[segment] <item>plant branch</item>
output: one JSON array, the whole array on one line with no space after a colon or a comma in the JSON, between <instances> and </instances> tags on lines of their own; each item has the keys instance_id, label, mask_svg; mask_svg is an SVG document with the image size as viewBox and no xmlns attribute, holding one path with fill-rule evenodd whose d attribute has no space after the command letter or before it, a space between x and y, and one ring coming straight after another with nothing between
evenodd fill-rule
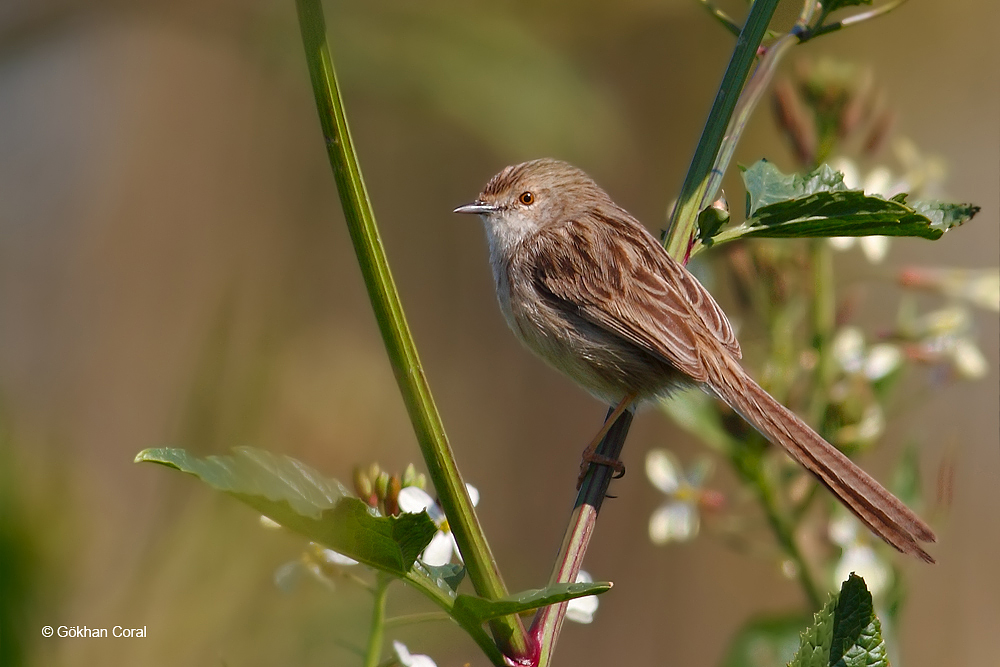
<instances>
[{"instance_id":1,"label":"plant branch","mask_svg":"<svg viewBox=\"0 0 1000 667\"><path fill-rule=\"evenodd\" d=\"M705 199L709 180L721 147L725 133L737 104L741 91L756 57L757 51L779 0L757 0L753 5L738 39L680 192L677 203L671 212L669 224L663 240L669 254L680 261L686 261L694 233L700 202Z\"/></svg>"},{"instance_id":2,"label":"plant branch","mask_svg":"<svg viewBox=\"0 0 1000 667\"><path fill-rule=\"evenodd\" d=\"M597 517L614 474L612 467L601 465L591 465L578 492L574 508L550 580L550 584L575 582L595 527ZM551 661L565 617L567 602L540 608L530 629L530 634L539 650L538 667L546 667ZM627 409L619 417L602 440L596 452L597 455L615 460L619 459L634 413ZM608 418L614 410L613 406L609 411Z\"/></svg>"},{"instance_id":3,"label":"plant branch","mask_svg":"<svg viewBox=\"0 0 1000 667\"><path fill-rule=\"evenodd\" d=\"M864 12L857 13L831 24L823 25L823 20L827 17L825 12L817 23L817 27L810 29L802 35L802 43L821 35L855 25L878 17L893 11L908 0L893 0L884 4Z\"/></svg>"},{"instance_id":4,"label":"plant branch","mask_svg":"<svg viewBox=\"0 0 1000 667\"><path fill-rule=\"evenodd\" d=\"M714 18L730 31L735 36L739 36L741 28L727 13L720 9L708 0L697 0L710 14Z\"/></svg>"},{"instance_id":5,"label":"plant branch","mask_svg":"<svg viewBox=\"0 0 1000 667\"><path fill-rule=\"evenodd\" d=\"M326 36L325 20L320 0L295 0L311 80L330 162L332 166L347 224L385 347L431 478L462 554L470 579L479 595L491 599L503 598L507 592L457 466L418 356L388 264L352 142ZM527 653L527 636L518 616L509 616L490 622L496 639L503 652L516 656Z\"/></svg>"},{"instance_id":6,"label":"plant branch","mask_svg":"<svg viewBox=\"0 0 1000 667\"><path fill-rule=\"evenodd\" d=\"M767 519L780 546L788 557L795 565L797 579L814 610L821 609L822 599L819 589L812 576L809 565L795 541L794 526L788 521L779 508L775 490L762 468L762 449L755 452L737 451L731 459L734 468L743 479L751 484L756 490Z\"/></svg>"},{"instance_id":7,"label":"plant branch","mask_svg":"<svg viewBox=\"0 0 1000 667\"><path fill-rule=\"evenodd\" d=\"M436 612L429 612L417 613L388 618L385 621L386 628L392 628L431 622L450 621L451 617L448 613L435 611Z\"/></svg>"},{"instance_id":8,"label":"plant branch","mask_svg":"<svg viewBox=\"0 0 1000 667\"><path fill-rule=\"evenodd\" d=\"M384 637L385 623L385 612L388 587L394 579L379 572L374 591L373 608L369 636L364 665L366 667L377 667L381 659L381 649Z\"/></svg>"}]
</instances>

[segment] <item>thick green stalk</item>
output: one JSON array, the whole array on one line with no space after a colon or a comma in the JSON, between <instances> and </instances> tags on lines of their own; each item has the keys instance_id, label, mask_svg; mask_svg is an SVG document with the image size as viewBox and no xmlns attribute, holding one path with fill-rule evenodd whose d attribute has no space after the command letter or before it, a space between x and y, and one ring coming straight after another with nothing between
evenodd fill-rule
<instances>
[{"instance_id":1,"label":"thick green stalk","mask_svg":"<svg viewBox=\"0 0 1000 667\"><path fill-rule=\"evenodd\" d=\"M671 214L664 244L671 256L680 261L685 260L694 231L698 213L698 204L703 199L725 135L745 81L756 58L757 52L779 0L757 0L753 5L739 37L685 179L677 202Z\"/></svg>"},{"instance_id":2,"label":"thick green stalk","mask_svg":"<svg viewBox=\"0 0 1000 667\"><path fill-rule=\"evenodd\" d=\"M387 261L350 135L339 89L326 39L326 27L320 0L295 0L312 84L330 162L332 166L347 224L385 347L434 486L462 554L469 577L479 595L491 599L503 598L507 593L457 466L420 362ZM524 655L527 651L527 636L516 615L494 620L491 625L499 646L510 655Z\"/></svg>"}]
</instances>

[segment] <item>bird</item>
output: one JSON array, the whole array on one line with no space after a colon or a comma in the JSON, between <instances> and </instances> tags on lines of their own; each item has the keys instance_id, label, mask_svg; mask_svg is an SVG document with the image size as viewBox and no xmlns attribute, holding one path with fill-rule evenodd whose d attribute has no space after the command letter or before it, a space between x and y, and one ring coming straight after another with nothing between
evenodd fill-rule
<instances>
[{"instance_id":1,"label":"bird","mask_svg":"<svg viewBox=\"0 0 1000 667\"><path fill-rule=\"evenodd\" d=\"M932 529L906 505L768 393L740 365L741 349L729 320L711 295L683 265L674 259L638 220L621 207L581 169L559 160L543 158L506 167L494 176L474 201L453 209L457 213L478 215L484 223L497 298L506 323L524 345L597 398L615 406L601 431L584 452L584 465L618 463L595 454L596 444L620 413L641 403L664 398L679 389L695 386L726 403L747 422L807 470L872 532L900 552L934 563L920 544L937 541Z\"/></svg>"}]
</instances>

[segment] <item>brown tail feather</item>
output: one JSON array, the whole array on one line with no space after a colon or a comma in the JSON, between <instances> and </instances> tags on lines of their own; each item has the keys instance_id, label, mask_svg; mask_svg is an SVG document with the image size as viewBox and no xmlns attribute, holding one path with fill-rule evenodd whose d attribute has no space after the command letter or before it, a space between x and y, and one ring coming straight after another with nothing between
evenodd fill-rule
<instances>
[{"instance_id":1,"label":"brown tail feather","mask_svg":"<svg viewBox=\"0 0 1000 667\"><path fill-rule=\"evenodd\" d=\"M778 445L819 480L874 533L901 552L914 555L932 564L934 560L917 542L935 542L936 536L928 525L873 478L821 437L799 418L773 398L750 378L736 361L727 359L724 368L712 374L707 387L717 395L773 443Z\"/></svg>"}]
</instances>

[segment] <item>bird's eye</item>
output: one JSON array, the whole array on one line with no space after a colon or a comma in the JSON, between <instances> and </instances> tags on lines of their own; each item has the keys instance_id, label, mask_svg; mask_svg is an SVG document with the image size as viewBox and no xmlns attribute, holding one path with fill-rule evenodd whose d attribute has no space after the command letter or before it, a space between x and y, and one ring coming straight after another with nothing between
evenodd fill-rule
<instances>
[{"instance_id":1,"label":"bird's eye","mask_svg":"<svg viewBox=\"0 0 1000 667\"><path fill-rule=\"evenodd\" d=\"M530 192L526 191L519 196L519 201L526 206L534 203L534 195Z\"/></svg>"}]
</instances>

